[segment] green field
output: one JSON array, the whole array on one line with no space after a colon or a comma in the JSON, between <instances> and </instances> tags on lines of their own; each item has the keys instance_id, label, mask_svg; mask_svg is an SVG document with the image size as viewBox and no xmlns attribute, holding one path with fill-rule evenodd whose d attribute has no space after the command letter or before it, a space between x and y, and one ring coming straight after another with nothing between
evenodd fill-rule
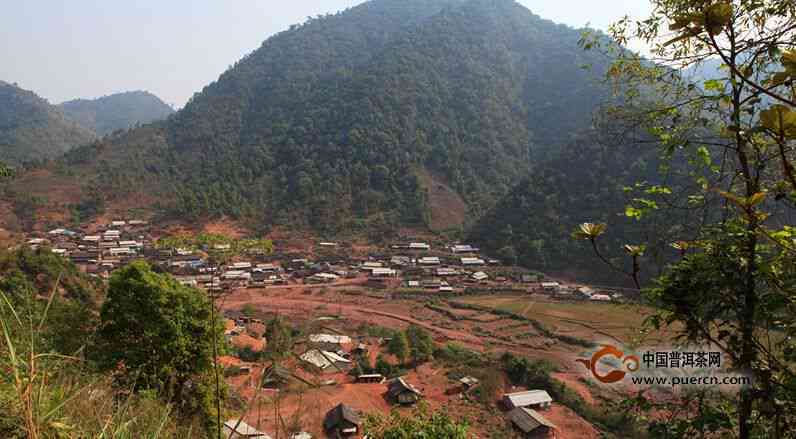
<instances>
[{"instance_id":1,"label":"green field","mask_svg":"<svg viewBox=\"0 0 796 439\"><path fill-rule=\"evenodd\" d=\"M651 343L667 339L666 334L662 332L647 334L642 333L643 320L653 312L650 308L638 305L584 302L560 302L548 300L538 300L529 296L510 296L506 297L486 296L474 296L456 300L462 303L479 305L512 312L538 321L557 333L574 336L588 340L604 340L609 337L627 344L639 342Z\"/></svg>"}]
</instances>

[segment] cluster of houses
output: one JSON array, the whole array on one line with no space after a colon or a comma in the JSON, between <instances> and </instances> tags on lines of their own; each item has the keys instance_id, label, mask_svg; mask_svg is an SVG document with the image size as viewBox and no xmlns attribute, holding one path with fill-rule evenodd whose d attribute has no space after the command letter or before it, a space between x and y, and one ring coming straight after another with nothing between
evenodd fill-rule
<instances>
[{"instance_id":1,"label":"cluster of houses","mask_svg":"<svg viewBox=\"0 0 796 439\"><path fill-rule=\"evenodd\" d=\"M542 292L549 294L560 299L579 300L584 300L596 302L606 302L619 301L623 299L623 295L620 293L599 292L590 287L585 286L575 287L569 287L562 285L557 282L542 282L538 285Z\"/></svg>"}]
</instances>

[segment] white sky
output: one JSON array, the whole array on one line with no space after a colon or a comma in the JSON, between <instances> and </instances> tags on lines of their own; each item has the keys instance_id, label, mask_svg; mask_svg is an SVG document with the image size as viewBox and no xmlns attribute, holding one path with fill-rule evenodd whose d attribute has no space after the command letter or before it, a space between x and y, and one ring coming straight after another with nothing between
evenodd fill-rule
<instances>
[{"instance_id":1,"label":"white sky","mask_svg":"<svg viewBox=\"0 0 796 439\"><path fill-rule=\"evenodd\" d=\"M176 107L182 106L192 94L214 80L233 63L258 47L267 37L311 16L334 12L359 4L361 0L180 0L8 0L0 17L0 78L35 92L54 103L76 98L91 98L127 90L149 90ZM649 12L648 0L517 0L536 14L548 19L575 27L589 26L602 30L622 16L643 17Z\"/></svg>"}]
</instances>

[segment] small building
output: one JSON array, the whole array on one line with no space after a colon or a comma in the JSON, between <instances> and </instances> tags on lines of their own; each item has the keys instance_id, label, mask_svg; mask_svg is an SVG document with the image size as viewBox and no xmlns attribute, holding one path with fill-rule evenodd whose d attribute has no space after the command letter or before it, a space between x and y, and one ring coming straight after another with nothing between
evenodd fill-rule
<instances>
[{"instance_id":1,"label":"small building","mask_svg":"<svg viewBox=\"0 0 796 439\"><path fill-rule=\"evenodd\" d=\"M273 364L263 370L261 382L261 387L266 388L277 389L285 386L297 380L291 371L284 367L276 364Z\"/></svg>"},{"instance_id":2,"label":"small building","mask_svg":"<svg viewBox=\"0 0 796 439\"><path fill-rule=\"evenodd\" d=\"M352 343L352 340L349 336L333 334L311 334L309 337L309 341L314 344L323 345L327 345L331 349L340 349L344 345Z\"/></svg>"},{"instance_id":3,"label":"small building","mask_svg":"<svg viewBox=\"0 0 796 439\"><path fill-rule=\"evenodd\" d=\"M445 277L456 276L459 274L458 271L452 268L446 267L441 267L436 269L436 275L440 277Z\"/></svg>"},{"instance_id":4,"label":"small building","mask_svg":"<svg viewBox=\"0 0 796 439\"><path fill-rule=\"evenodd\" d=\"M467 376L460 378L458 381L461 385L464 391L467 391L475 387L479 384L479 380L478 379L471 376Z\"/></svg>"},{"instance_id":5,"label":"small building","mask_svg":"<svg viewBox=\"0 0 796 439\"><path fill-rule=\"evenodd\" d=\"M388 397L399 404L404 405L411 405L417 403L422 397L422 393L412 385L406 382L403 378L400 377L390 382L387 392Z\"/></svg>"},{"instance_id":6,"label":"small building","mask_svg":"<svg viewBox=\"0 0 796 439\"><path fill-rule=\"evenodd\" d=\"M472 245L467 244L464 244L460 245L455 245L451 247L451 249L452 253L456 254L467 253L476 253L480 250L479 249L471 246Z\"/></svg>"},{"instance_id":7,"label":"small building","mask_svg":"<svg viewBox=\"0 0 796 439\"><path fill-rule=\"evenodd\" d=\"M357 376L356 381L358 383L363 383L380 384L384 382L385 378L382 374L365 374Z\"/></svg>"},{"instance_id":8,"label":"small building","mask_svg":"<svg viewBox=\"0 0 796 439\"><path fill-rule=\"evenodd\" d=\"M544 409L549 407L553 400L545 390L530 390L526 391L506 394L503 397L503 402L507 409L512 409L522 407L538 409Z\"/></svg>"},{"instance_id":9,"label":"small building","mask_svg":"<svg viewBox=\"0 0 796 439\"><path fill-rule=\"evenodd\" d=\"M390 261L390 265L398 267L403 267L411 265L412 261L410 260L412 259L407 256L393 256Z\"/></svg>"},{"instance_id":10,"label":"small building","mask_svg":"<svg viewBox=\"0 0 796 439\"><path fill-rule=\"evenodd\" d=\"M259 431L249 425L245 421L233 419L225 422L223 428L225 438L232 439L272 439L269 435Z\"/></svg>"},{"instance_id":11,"label":"small building","mask_svg":"<svg viewBox=\"0 0 796 439\"><path fill-rule=\"evenodd\" d=\"M441 282L440 286L439 287L439 292L442 293L450 293L454 292L454 290L452 286L446 282Z\"/></svg>"},{"instance_id":12,"label":"small building","mask_svg":"<svg viewBox=\"0 0 796 439\"><path fill-rule=\"evenodd\" d=\"M549 437L550 433L558 428L543 416L534 410L522 407L509 411L507 415L513 426L524 438L534 438Z\"/></svg>"},{"instance_id":13,"label":"small building","mask_svg":"<svg viewBox=\"0 0 796 439\"><path fill-rule=\"evenodd\" d=\"M612 301L612 299L609 295L603 294L595 294L590 297L590 301L608 302Z\"/></svg>"},{"instance_id":14,"label":"small building","mask_svg":"<svg viewBox=\"0 0 796 439\"><path fill-rule=\"evenodd\" d=\"M485 265L485 261L479 258L471 257L464 257L460 259L463 266L481 266Z\"/></svg>"},{"instance_id":15,"label":"small building","mask_svg":"<svg viewBox=\"0 0 796 439\"><path fill-rule=\"evenodd\" d=\"M551 292L555 292L559 290L561 285L557 282L543 282L542 281L541 286L544 291Z\"/></svg>"},{"instance_id":16,"label":"small building","mask_svg":"<svg viewBox=\"0 0 796 439\"><path fill-rule=\"evenodd\" d=\"M320 242L319 245L321 247L326 247L333 248L338 246L340 244L333 242Z\"/></svg>"},{"instance_id":17,"label":"small building","mask_svg":"<svg viewBox=\"0 0 796 439\"><path fill-rule=\"evenodd\" d=\"M437 257L422 257L417 260L418 265L424 265L428 266L435 265L440 265L440 259Z\"/></svg>"},{"instance_id":18,"label":"small building","mask_svg":"<svg viewBox=\"0 0 796 439\"><path fill-rule=\"evenodd\" d=\"M331 273L317 273L307 278L308 283L332 283L340 277Z\"/></svg>"},{"instance_id":19,"label":"small building","mask_svg":"<svg viewBox=\"0 0 796 439\"><path fill-rule=\"evenodd\" d=\"M360 431L360 426L361 422L359 412L348 405L340 404L327 413L324 420L323 425L325 432L331 437L349 437L357 435Z\"/></svg>"},{"instance_id":20,"label":"small building","mask_svg":"<svg viewBox=\"0 0 796 439\"><path fill-rule=\"evenodd\" d=\"M324 371L331 369L334 369L342 371L348 370L351 366L352 362L334 352L328 351L324 351L317 349L313 349L301 355L300 359Z\"/></svg>"},{"instance_id":21,"label":"small building","mask_svg":"<svg viewBox=\"0 0 796 439\"><path fill-rule=\"evenodd\" d=\"M409 245L409 249L414 250L430 250L430 245L426 243L410 243Z\"/></svg>"},{"instance_id":22,"label":"small building","mask_svg":"<svg viewBox=\"0 0 796 439\"><path fill-rule=\"evenodd\" d=\"M373 268L371 271L371 276L375 278L389 278L397 276L397 271L393 269L389 268Z\"/></svg>"},{"instance_id":23,"label":"small building","mask_svg":"<svg viewBox=\"0 0 796 439\"><path fill-rule=\"evenodd\" d=\"M232 264L228 267L232 270L241 271L247 271L252 269L252 263L250 262L236 262Z\"/></svg>"},{"instance_id":24,"label":"small building","mask_svg":"<svg viewBox=\"0 0 796 439\"><path fill-rule=\"evenodd\" d=\"M489 276L484 272L483 271L474 272L471 276L472 279L478 282L482 282L488 280Z\"/></svg>"}]
</instances>

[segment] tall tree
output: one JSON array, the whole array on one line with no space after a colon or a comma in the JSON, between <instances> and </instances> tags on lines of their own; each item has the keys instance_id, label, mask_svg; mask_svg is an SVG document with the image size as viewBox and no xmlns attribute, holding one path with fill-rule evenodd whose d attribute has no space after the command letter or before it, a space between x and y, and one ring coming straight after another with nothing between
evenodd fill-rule
<instances>
[{"instance_id":1,"label":"tall tree","mask_svg":"<svg viewBox=\"0 0 796 439\"><path fill-rule=\"evenodd\" d=\"M401 364L404 364L409 357L410 353L409 342L408 342L406 334L402 332L397 332L390 341L388 348L390 353L396 356L396 357Z\"/></svg>"},{"instance_id":2,"label":"tall tree","mask_svg":"<svg viewBox=\"0 0 796 439\"><path fill-rule=\"evenodd\" d=\"M117 371L116 377L120 384L136 389L153 389L163 396L181 403L184 407L199 403L201 409L209 409L204 403L208 396L202 392L213 369L213 344L223 344L223 326L220 321L211 321L210 300L204 293L196 289L183 286L169 275L155 273L145 261L136 261L114 272L109 283L107 298L102 307L93 355L100 369Z\"/></svg>"},{"instance_id":3,"label":"tall tree","mask_svg":"<svg viewBox=\"0 0 796 439\"><path fill-rule=\"evenodd\" d=\"M618 57L609 74L622 96L621 105L608 109L614 117L629 120L657 142L666 157L684 154L688 158L670 165L695 183L682 192L641 185L645 192L628 207L627 214L638 218L665 207L693 211L700 222L680 224L679 237L673 244L681 256L649 289L649 299L662 310L649 322L655 326L667 325L688 342L709 343L722 349L734 367L753 376L753 384L740 390L733 404L723 404L719 395L690 406L688 422L666 427L654 422L651 430L666 438L703 434L707 424L742 438L796 437L796 383L793 306L796 290L793 265L796 260L796 229L792 228L796 187L794 176L794 141L796 137L796 3L792 0L652 0L652 15L638 23L625 18L610 28L613 39L620 47L636 37L652 47L652 60L621 49L613 53ZM719 60L722 67L713 76L695 81L682 74L687 68ZM602 225L584 225L575 235L594 244L606 230ZM628 246L633 262L632 275L637 282L643 245ZM600 37L584 42L588 48L602 44Z\"/></svg>"},{"instance_id":4,"label":"tall tree","mask_svg":"<svg viewBox=\"0 0 796 439\"><path fill-rule=\"evenodd\" d=\"M429 360L433 357L434 346L434 342L431 336L426 330L419 326L412 324L406 329L406 337L409 343L411 356L415 366Z\"/></svg>"}]
</instances>

